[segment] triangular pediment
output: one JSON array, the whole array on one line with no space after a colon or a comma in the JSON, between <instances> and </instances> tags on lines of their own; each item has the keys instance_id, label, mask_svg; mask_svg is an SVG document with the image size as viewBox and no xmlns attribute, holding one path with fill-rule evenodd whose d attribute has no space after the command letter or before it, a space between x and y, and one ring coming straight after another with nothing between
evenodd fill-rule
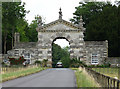
<instances>
[{"instance_id":1,"label":"triangular pediment","mask_svg":"<svg viewBox=\"0 0 120 89\"><path fill-rule=\"evenodd\" d=\"M55 24L50 26L45 29L48 30L72 30L77 29L77 28L67 24L63 23L57 23Z\"/></svg>"},{"instance_id":2,"label":"triangular pediment","mask_svg":"<svg viewBox=\"0 0 120 89\"><path fill-rule=\"evenodd\" d=\"M60 19L57 20L52 22L41 27L36 28L39 30L75 30L80 29L78 27L73 24L69 22L64 20L58 20Z\"/></svg>"}]
</instances>

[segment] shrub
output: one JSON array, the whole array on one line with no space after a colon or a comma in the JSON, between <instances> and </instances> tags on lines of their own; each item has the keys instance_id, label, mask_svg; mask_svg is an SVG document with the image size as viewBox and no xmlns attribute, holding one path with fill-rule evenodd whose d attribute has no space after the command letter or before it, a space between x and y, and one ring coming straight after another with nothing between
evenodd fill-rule
<instances>
[{"instance_id":1,"label":"shrub","mask_svg":"<svg viewBox=\"0 0 120 89\"><path fill-rule=\"evenodd\" d=\"M41 64L42 62L38 60L37 61L36 59L35 64Z\"/></svg>"},{"instance_id":2,"label":"shrub","mask_svg":"<svg viewBox=\"0 0 120 89\"><path fill-rule=\"evenodd\" d=\"M84 62L77 59L78 58L74 58L72 59L71 59L70 63L70 67L72 67L79 68L77 67L82 66L86 67L87 66Z\"/></svg>"},{"instance_id":3,"label":"shrub","mask_svg":"<svg viewBox=\"0 0 120 89\"><path fill-rule=\"evenodd\" d=\"M108 63L107 65L103 64L101 65L92 65L86 66L90 68L96 67L100 67L103 68L110 67L110 65Z\"/></svg>"},{"instance_id":4,"label":"shrub","mask_svg":"<svg viewBox=\"0 0 120 89\"><path fill-rule=\"evenodd\" d=\"M44 67L48 67L47 66L48 59L43 59L42 63Z\"/></svg>"},{"instance_id":5,"label":"shrub","mask_svg":"<svg viewBox=\"0 0 120 89\"><path fill-rule=\"evenodd\" d=\"M26 58L25 60L23 56L21 57L17 58L19 59L11 58L8 57L10 62L10 65L19 65L23 64L24 61L26 61Z\"/></svg>"}]
</instances>

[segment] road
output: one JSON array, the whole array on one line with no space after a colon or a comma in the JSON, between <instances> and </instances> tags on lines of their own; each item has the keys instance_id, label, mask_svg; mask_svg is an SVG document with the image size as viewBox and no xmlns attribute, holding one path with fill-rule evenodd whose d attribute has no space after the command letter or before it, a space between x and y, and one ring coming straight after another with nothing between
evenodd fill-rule
<instances>
[{"instance_id":1,"label":"road","mask_svg":"<svg viewBox=\"0 0 120 89\"><path fill-rule=\"evenodd\" d=\"M23 77L8 81L3 83L2 86L3 87L76 87L76 80L75 75L73 70L66 68L51 68L53 69L49 69L41 71L41 72L30 75Z\"/></svg>"}]
</instances>

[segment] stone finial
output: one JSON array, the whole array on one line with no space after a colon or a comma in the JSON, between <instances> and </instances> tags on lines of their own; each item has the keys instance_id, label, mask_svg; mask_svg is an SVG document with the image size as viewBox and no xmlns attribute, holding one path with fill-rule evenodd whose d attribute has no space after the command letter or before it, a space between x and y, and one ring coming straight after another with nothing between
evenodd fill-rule
<instances>
[{"instance_id":1,"label":"stone finial","mask_svg":"<svg viewBox=\"0 0 120 89\"><path fill-rule=\"evenodd\" d=\"M79 25L78 23L78 28L80 28L84 31L87 29L83 27L83 24L85 24L83 21L82 16L80 16Z\"/></svg>"},{"instance_id":2,"label":"stone finial","mask_svg":"<svg viewBox=\"0 0 120 89\"><path fill-rule=\"evenodd\" d=\"M42 19L40 15L38 18L38 27L41 27L42 25Z\"/></svg>"},{"instance_id":3,"label":"stone finial","mask_svg":"<svg viewBox=\"0 0 120 89\"><path fill-rule=\"evenodd\" d=\"M62 12L60 7L59 11L60 9L59 14L59 19L62 19L62 15L63 17Z\"/></svg>"},{"instance_id":4,"label":"stone finial","mask_svg":"<svg viewBox=\"0 0 120 89\"><path fill-rule=\"evenodd\" d=\"M105 40L107 48L108 48L108 40Z\"/></svg>"},{"instance_id":5,"label":"stone finial","mask_svg":"<svg viewBox=\"0 0 120 89\"><path fill-rule=\"evenodd\" d=\"M108 41L109 40L105 40L107 44Z\"/></svg>"}]
</instances>

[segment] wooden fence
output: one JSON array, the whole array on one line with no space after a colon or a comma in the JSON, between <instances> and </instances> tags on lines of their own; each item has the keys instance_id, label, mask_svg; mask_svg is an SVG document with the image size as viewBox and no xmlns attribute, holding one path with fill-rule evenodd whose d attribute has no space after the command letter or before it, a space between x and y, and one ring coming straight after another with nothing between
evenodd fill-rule
<instances>
[{"instance_id":1,"label":"wooden fence","mask_svg":"<svg viewBox=\"0 0 120 89\"><path fill-rule=\"evenodd\" d=\"M120 89L120 80L113 78L110 77L103 74L99 73L95 71L90 68L85 68L85 69L90 75L94 77L94 78L98 83L98 85L99 83L101 87L105 87L105 88L109 89L113 88L111 89Z\"/></svg>"}]
</instances>

